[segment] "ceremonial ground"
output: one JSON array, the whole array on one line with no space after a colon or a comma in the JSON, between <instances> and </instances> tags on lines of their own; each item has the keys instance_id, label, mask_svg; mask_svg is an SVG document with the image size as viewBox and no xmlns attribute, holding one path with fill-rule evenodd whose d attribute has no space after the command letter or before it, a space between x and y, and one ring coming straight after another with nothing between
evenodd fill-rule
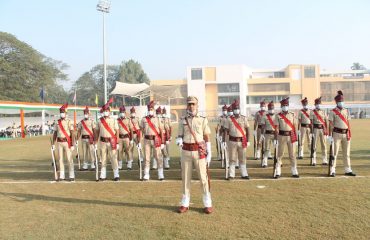
<instances>
[{"instance_id":1,"label":"ceremonial ground","mask_svg":"<svg viewBox=\"0 0 370 240\"><path fill-rule=\"evenodd\" d=\"M215 211L210 215L203 214L199 183L195 180L192 187L192 198L189 212L181 215L176 212L181 196L181 177L179 165L179 149L172 143L171 169L165 172L166 181L158 182L156 171L151 174L152 181L146 182L138 181L138 168L136 163L133 171L121 170L121 182L95 182L95 172L76 172L76 183L65 182L59 183L53 182L49 136L4 141L0 142L0 239L238 239L369 239L370 229L370 129L370 120L353 120L351 123L353 131L351 145L351 154L352 168L358 177L344 177L341 151L337 166L337 178L327 178L327 166L322 166L320 157L316 167L309 166L309 154L306 146L305 160L298 160L298 169L301 179L290 178L289 162L286 155L283 161L282 179L272 180L272 160L269 160L269 168L263 169L259 167L260 161L248 160L247 165L251 180L243 180L225 181L221 163L215 160L211 164L211 189ZM217 159L213 135L213 159ZM248 156L252 156L253 144L248 150ZM107 178L113 178L111 170ZM318 156L321 156L319 147Z\"/></svg>"}]
</instances>

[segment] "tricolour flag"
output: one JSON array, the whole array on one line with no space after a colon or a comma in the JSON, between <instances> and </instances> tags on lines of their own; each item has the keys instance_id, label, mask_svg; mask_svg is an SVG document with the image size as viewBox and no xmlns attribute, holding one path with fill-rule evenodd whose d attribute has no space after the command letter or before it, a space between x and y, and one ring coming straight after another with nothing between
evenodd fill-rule
<instances>
[{"instance_id":1,"label":"tricolour flag","mask_svg":"<svg viewBox=\"0 0 370 240\"><path fill-rule=\"evenodd\" d=\"M73 99L73 103L76 103L76 90L75 90Z\"/></svg>"}]
</instances>

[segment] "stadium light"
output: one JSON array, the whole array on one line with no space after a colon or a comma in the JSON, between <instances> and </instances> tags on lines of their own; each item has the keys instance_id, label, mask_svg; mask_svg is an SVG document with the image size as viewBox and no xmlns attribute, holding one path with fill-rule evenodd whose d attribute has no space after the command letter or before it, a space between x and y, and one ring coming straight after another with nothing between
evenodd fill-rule
<instances>
[{"instance_id":1,"label":"stadium light","mask_svg":"<svg viewBox=\"0 0 370 240\"><path fill-rule=\"evenodd\" d=\"M102 12L103 18L103 64L104 68L103 72L104 76L104 102L107 102L107 80L106 61L106 50L105 31L105 13L109 13L111 4L109 0L100 0L97 5L97 7L96 7L98 11Z\"/></svg>"}]
</instances>

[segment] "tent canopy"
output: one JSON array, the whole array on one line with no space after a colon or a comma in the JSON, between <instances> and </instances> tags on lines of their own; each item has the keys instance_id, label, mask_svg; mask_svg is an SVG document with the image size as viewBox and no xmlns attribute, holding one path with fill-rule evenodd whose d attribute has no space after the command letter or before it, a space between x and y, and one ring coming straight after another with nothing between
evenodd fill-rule
<instances>
[{"instance_id":1,"label":"tent canopy","mask_svg":"<svg viewBox=\"0 0 370 240\"><path fill-rule=\"evenodd\" d=\"M110 94L113 95L121 95L133 97L138 95L138 93L148 88L149 86L149 85L145 83L135 84L130 84L116 81L116 85L114 89Z\"/></svg>"},{"instance_id":2,"label":"tent canopy","mask_svg":"<svg viewBox=\"0 0 370 240\"><path fill-rule=\"evenodd\" d=\"M153 98L161 97L173 99L178 98L182 98L186 97L182 94L180 86L163 86L153 85L140 92L139 94L151 94L155 97Z\"/></svg>"}]
</instances>

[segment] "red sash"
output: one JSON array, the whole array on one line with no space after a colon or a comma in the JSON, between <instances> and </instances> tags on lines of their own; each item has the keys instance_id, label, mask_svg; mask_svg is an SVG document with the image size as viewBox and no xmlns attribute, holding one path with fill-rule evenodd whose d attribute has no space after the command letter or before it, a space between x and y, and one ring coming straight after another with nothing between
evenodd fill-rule
<instances>
[{"instance_id":1,"label":"red sash","mask_svg":"<svg viewBox=\"0 0 370 240\"><path fill-rule=\"evenodd\" d=\"M93 134L87 126L85 122L84 121L83 119L81 122L81 123L86 132L88 132L88 133L90 136L89 143L92 144L94 140L94 138Z\"/></svg>"},{"instance_id":2,"label":"red sash","mask_svg":"<svg viewBox=\"0 0 370 240\"><path fill-rule=\"evenodd\" d=\"M134 132L136 132L138 138L140 138L141 134L141 131L137 129L133 121L132 122L132 117L130 120L133 126Z\"/></svg>"},{"instance_id":3,"label":"red sash","mask_svg":"<svg viewBox=\"0 0 370 240\"><path fill-rule=\"evenodd\" d=\"M351 138L351 132L349 123L344 117L337 109L333 109L333 112L346 124L348 128L347 135L347 140L349 141Z\"/></svg>"},{"instance_id":4,"label":"red sash","mask_svg":"<svg viewBox=\"0 0 370 240\"><path fill-rule=\"evenodd\" d=\"M290 120L286 118L284 114L280 113L279 114L279 115L292 130L291 131L291 142L293 143L297 141L297 137L294 125L290 122Z\"/></svg>"},{"instance_id":5,"label":"red sash","mask_svg":"<svg viewBox=\"0 0 370 240\"><path fill-rule=\"evenodd\" d=\"M60 129L67 139L68 144L69 148L72 146L71 139L69 135L68 135L61 122L63 120L59 119L58 121L58 125Z\"/></svg>"},{"instance_id":6,"label":"red sash","mask_svg":"<svg viewBox=\"0 0 370 240\"><path fill-rule=\"evenodd\" d=\"M268 114L266 114L266 116L270 124L275 131L277 126L275 125L274 124L272 120L270 115Z\"/></svg>"},{"instance_id":7,"label":"red sash","mask_svg":"<svg viewBox=\"0 0 370 240\"><path fill-rule=\"evenodd\" d=\"M243 130L242 131L242 127L239 124L235 119L235 117L231 117L231 119L234 125L239 131L242 134L243 138L242 146L243 148L247 147L247 142L248 140Z\"/></svg>"},{"instance_id":8,"label":"red sash","mask_svg":"<svg viewBox=\"0 0 370 240\"><path fill-rule=\"evenodd\" d=\"M155 132L156 138L154 142L155 142L155 147L160 147L162 143L162 140L160 136L155 127L151 121L149 117L146 117L147 122L150 128Z\"/></svg>"},{"instance_id":9,"label":"red sash","mask_svg":"<svg viewBox=\"0 0 370 240\"><path fill-rule=\"evenodd\" d=\"M123 122L122 119L118 119L118 122L123 129L129 134L130 138L131 141L132 135L131 137L131 133L127 127Z\"/></svg>"},{"instance_id":10,"label":"red sash","mask_svg":"<svg viewBox=\"0 0 370 240\"><path fill-rule=\"evenodd\" d=\"M310 119L308 113L302 109L301 112L309 119Z\"/></svg>"},{"instance_id":11,"label":"red sash","mask_svg":"<svg viewBox=\"0 0 370 240\"><path fill-rule=\"evenodd\" d=\"M102 118L101 116L100 120L105 129L110 133L111 137L110 143L113 150L116 150L117 148L117 137L108 125L103 116Z\"/></svg>"},{"instance_id":12,"label":"red sash","mask_svg":"<svg viewBox=\"0 0 370 240\"><path fill-rule=\"evenodd\" d=\"M326 122L324 122L324 121L321 116L320 116L316 110L313 110L314 113L317 118L321 123L324 127L324 135L326 135L327 137L328 134Z\"/></svg>"}]
</instances>

